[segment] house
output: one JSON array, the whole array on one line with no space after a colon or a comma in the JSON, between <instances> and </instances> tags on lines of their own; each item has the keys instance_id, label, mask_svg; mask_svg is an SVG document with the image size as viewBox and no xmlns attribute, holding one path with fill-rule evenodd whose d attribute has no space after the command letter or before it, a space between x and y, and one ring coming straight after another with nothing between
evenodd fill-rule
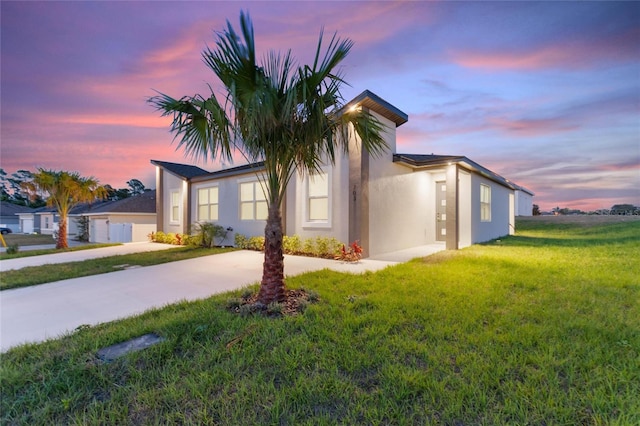
<instances>
[{"instance_id":1,"label":"house","mask_svg":"<svg viewBox=\"0 0 640 426\"><path fill-rule=\"evenodd\" d=\"M16 213L19 223L19 231L26 234L35 233L50 235L57 229L58 216L54 208L46 207L41 207L27 211Z\"/></svg>"},{"instance_id":2,"label":"house","mask_svg":"<svg viewBox=\"0 0 640 426\"><path fill-rule=\"evenodd\" d=\"M515 188L515 212L516 216L533 216L533 199L534 193L528 189L519 185L514 184Z\"/></svg>"},{"instance_id":3,"label":"house","mask_svg":"<svg viewBox=\"0 0 640 426\"><path fill-rule=\"evenodd\" d=\"M0 204L0 227L8 227L13 233L22 232L23 224L21 221L19 214L32 214L36 210L29 207L8 202L2 201Z\"/></svg>"},{"instance_id":4,"label":"house","mask_svg":"<svg viewBox=\"0 0 640 426\"><path fill-rule=\"evenodd\" d=\"M289 183L282 211L284 231L288 235L296 234L304 238L320 236L334 237L343 242L359 241L367 257L430 244L439 244L448 249L456 249L514 233L516 185L464 156L400 154L396 152L396 129L409 120L407 114L367 90L347 104L345 108L366 108L386 125L384 137L389 147L388 153L376 158L361 150L355 139L349 141L349 153L337 157L334 165L326 164L319 173L309 176L296 174ZM231 226L236 233L253 236L263 234L267 209L259 178L262 168L261 162L213 172L189 165L150 160L156 169L157 211L157 229L164 232L187 233L196 222L213 221L225 227Z\"/></svg>"},{"instance_id":5,"label":"house","mask_svg":"<svg viewBox=\"0 0 640 426\"><path fill-rule=\"evenodd\" d=\"M88 219L88 232L89 242L102 243L127 242L135 242L148 241L148 235L156 230L156 191L153 190L134 196L114 201L105 201L76 207L69 213L68 233L70 237L78 237L81 232L79 225L79 220L82 216Z\"/></svg>"}]
</instances>

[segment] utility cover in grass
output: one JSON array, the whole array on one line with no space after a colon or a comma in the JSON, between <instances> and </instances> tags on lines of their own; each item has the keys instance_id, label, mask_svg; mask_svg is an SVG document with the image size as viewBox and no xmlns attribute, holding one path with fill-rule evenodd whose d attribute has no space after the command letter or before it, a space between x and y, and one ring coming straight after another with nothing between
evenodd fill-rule
<instances>
[{"instance_id":1,"label":"utility cover in grass","mask_svg":"<svg viewBox=\"0 0 640 426\"><path fill-rule=\"evenodd\" d=\"M147 348L165 340L166 339L154 333L150 333L136 338L101 349L97 353L97 357L104 362L111 362L129 353L139 351Z\"/></svg>"}]
</instances>

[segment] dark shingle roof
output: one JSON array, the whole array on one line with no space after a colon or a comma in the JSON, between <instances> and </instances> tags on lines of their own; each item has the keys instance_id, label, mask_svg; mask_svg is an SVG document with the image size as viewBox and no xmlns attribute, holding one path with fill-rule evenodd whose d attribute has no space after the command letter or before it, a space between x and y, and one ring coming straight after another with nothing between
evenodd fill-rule
<instances>
[{"instance_id":1,"label":"dark shingle roof","mask_svg":"<svg viewBox=\"0 0 640 426\"><path fill-rule=\"evenodd\" d=\"M0 215L5 216L12 216L18 213L31 213L37 210L26 206L16 204L8 202L2 201L0 204Z\"/></svg>"},{"instance_id":2,"label":"dark shingle roof","mask_svg":"<svg viewBox=\"0 0 640 426\"><path fill-rule=\"evenodd\" d=\"M167 162L155 160L150 160L153 165L159 166L172 173L178 176L188 180L194 178L194 177L208 174L209 172L196 166L176 163Z\"/></svg>"},{"instance_id":3,"label":"dark shingle roof","mask_svg":"<svg viewBox=\"0 0 640 426\"><path fill-rule=\"evenodd\" d=\"M88 205L79 206L70 213L73 214L85 214L108 213L156 213L156 190L150 190L139 195L126 198L120 200L95 203Z\"/></svg>"}]
</instances>

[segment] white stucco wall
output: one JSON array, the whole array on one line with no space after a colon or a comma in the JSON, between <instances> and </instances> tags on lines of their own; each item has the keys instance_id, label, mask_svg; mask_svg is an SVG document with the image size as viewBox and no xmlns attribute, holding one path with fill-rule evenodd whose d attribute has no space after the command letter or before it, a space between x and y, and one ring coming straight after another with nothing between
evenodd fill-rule
<instances>
[{"instance_id":1,"label":"white stucco wall","mask_svg":"<svg viewBox=\"0 0 640 426\"><path fill-rule=\"evenodd\" d=\"M472 244L483 242L504 236L509 235L510 231L509 226L511 222L510 212L514 211L510 207L510 194L514 194L512 190L474 173L471 176L471 181L472 195L471 199L472 223ZM491 187L491 222L486 222L481 221L480 206L480 186L482 183Z\"/></svg>"},{"instance_id":2,"label":"white stucco wall","mask_svg":"<svg viewBox=\"0 0 640 426\"><path fill-rule=\"evenodd\" d=\"M532 216L533 212L533 196L526 192L518 189L515 193L515 212L516 216Z\"/></svg>"},{"instance_id":3,"label":"white stucco wall","mask_svg":"<svg viewBox=\"0 0 640 426\"><path fill-rule=\"evenodd\" d=\"M320 237L335 238L344 243L348 244L349 222L349 161L347 155L338 155L334 165L325 164L322 168L322 172L327 172L329 179L329 220L325 223L312 223L307 220L307 194L306 183L308 178L306 174L302 175L297 173L291 180L287 191L286 208L286 235L297 235L303 238L311 238Z\"/></svg>"},{"instance_id":4,"label":"white stucco wall","mask_svg":"<svg viewBox=\"0 0 640 426\"><path fill-rule=\"evenodd\" d=\"M405 166L393 163L393 155L396 151L396 129L394 123L380 116L376 116L388 126L384 136L390 146L390 150L379 158L370 158L369 167L369 255L371 256L426 244L432 238L435 219L434 205L432 201L435 184L430 174L422 172L416 172Z\"/></svg>"},{"instance_id":5,"label":"white stucco wall","mask_svg":"<svg viewBox=\"0 0 640 426\"><path fill-rule=\"evenodd\" d=\"M162 183L164 194L162 202L162 209L164 213L162 228L164 233L182 233L185 221L183 204L188 185L186 181L170 173L165 171L162 175L163 182ZM180 194L180 199L183 200L179 209L179 217L177 221L171 221L171 193L177 190Z\"/></svg>"},{"instance_id":6,"label":"white stucco wall","mask_svg":"<svg viewBox=\"0 0 640 426\"><path fill-rule=\"evenodd\" d=\"M240 215L240 183L257 181L257 176L253 173L248 173L244 174L199 182L194 182L191 187L191 223L197 223L198 197L198 189L214 186L218 186L218 219L215 223L225 228L232 227L234 231L228 233L224 241L225 245L233 244L236 233L251 237L254 236L263 236L266 223L266 220L241 220Z\"/></svg>"},{"instance_id":7,"label":"white stucco wall","mask_svg":"<svg viewBox=\"0 0 640 426\"><path fill-rule=\"evenodd\" d=\"M458 231L459 239L458 244L460 249L472 245L472 220L473 216L472 199L472 181L471 174L463 170L459 170L459 199L458 212L459 226Z\"/></svg>"}]
</instances>

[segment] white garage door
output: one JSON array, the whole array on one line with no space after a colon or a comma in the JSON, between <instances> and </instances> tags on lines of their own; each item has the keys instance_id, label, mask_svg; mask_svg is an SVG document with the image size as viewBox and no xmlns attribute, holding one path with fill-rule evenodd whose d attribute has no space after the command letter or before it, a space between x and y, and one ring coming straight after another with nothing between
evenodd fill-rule
<instances>
[{"instance_id":1,"label":"white garage door","mask_svg":"<svg viewBox=\"0 0 640 426\"><path fill-rule=\"evenodd\" d=\"M90 234L90 242L103 243L109 243L109 232L108 223L107 219L95 219L91 221Z\"/></svg>"},{"instance_id":2,"label":"white garage door","mask_svg":"<svg viewBox=\"0 0 640 426\"><path fill-rule=\"evenodd\" d=\"M31 217L26 219L20 219L21 224L20 228L22 232L28 234L33 233L34 229L34 221Z\"/></svg>"}]
</instances>

